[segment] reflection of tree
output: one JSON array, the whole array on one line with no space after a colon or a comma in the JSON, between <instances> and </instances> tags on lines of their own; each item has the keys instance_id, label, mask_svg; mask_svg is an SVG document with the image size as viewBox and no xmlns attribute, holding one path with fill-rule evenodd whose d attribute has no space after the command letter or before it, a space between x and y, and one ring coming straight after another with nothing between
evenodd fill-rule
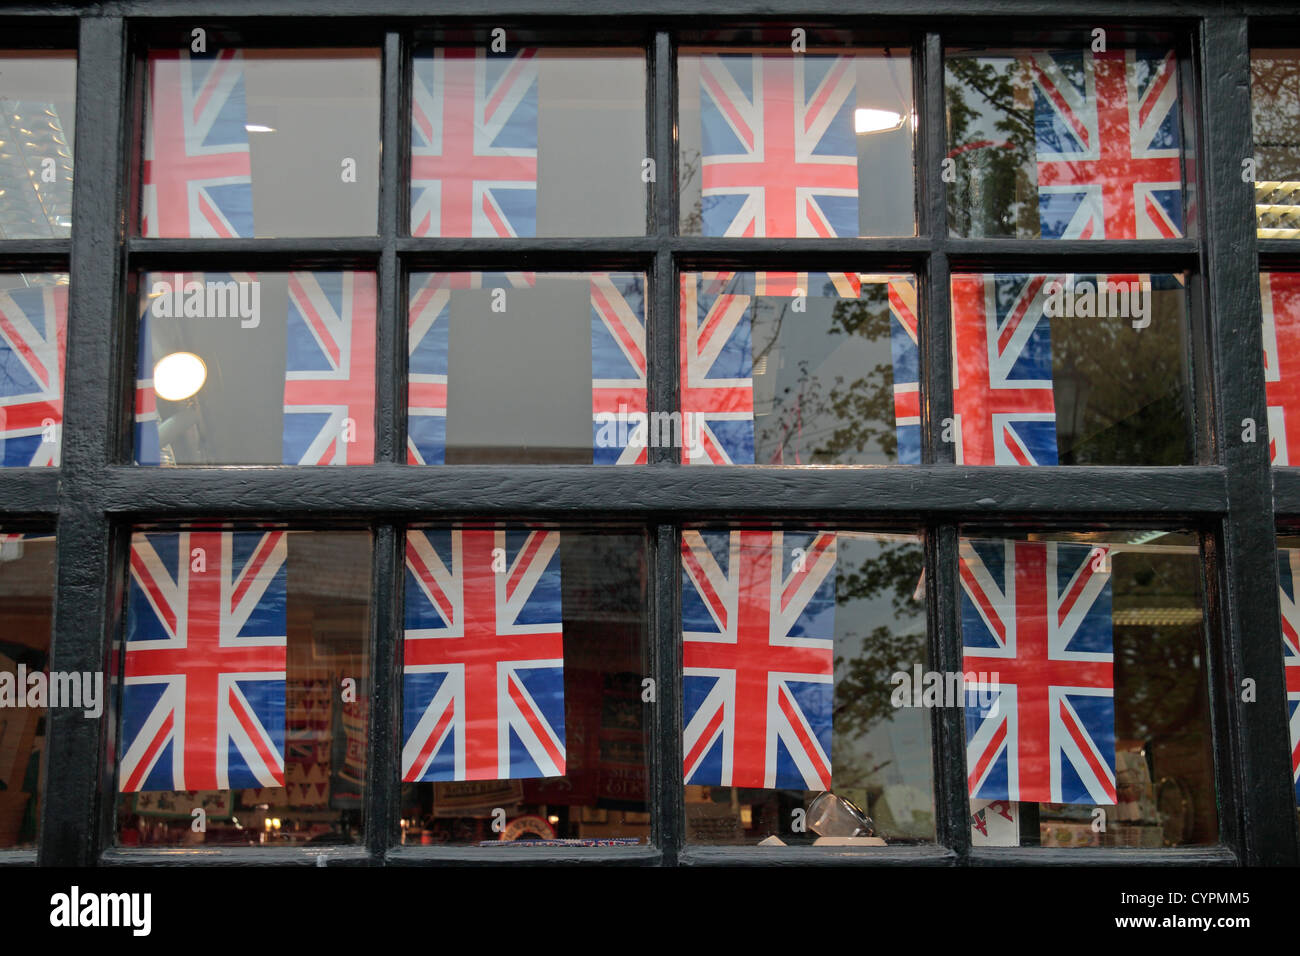
<instances>
[{"instance_id":1,"label":"reflection of tree","mask_svg":"<svg viewBox=\"0 0 1300 956\"><path fill-rule=\"evenodd\" d=\"M1279 56L1252 56L1252 79L1251 84L1254 145L1258 179L1262 181L1300 181L1300 58L1286 54Z\"/></svg>"},{"instance_id":2,"label":"reflection of tree","mask_svg":"<svg viewBox=\"0 0 1300 956\"><path fill-rule=\"evenodd\" d=\"M1026 171L1032 169L1035 152L1034 116L1029 97L1028 75L1019 59L996 60L954 56L946 61L949 157L955 161L956 181L947 189L950 225L952 234L966 236L1038 236L1037 201L1020 201L1031 181Z\"/></svg>"},{"instance_id":3,"label":"reflection of tree","mask_svg":"<svg viewBox=\"0 0 1300 956\"><path fill-rule=\"evenodd\" d=\"M883 542L876 556L865 560L858 567L849 567L844 559L838 563L836 585L837 605L842 607L856 601L873 601L888 597L895 618L889 623L876 626L865 636L855 630L845 630L843 635L848 646L861 646L861 653L850 658L837 657L834 714L836 731L851 737L863 735L879 722L892 715L890 675L898 671L911 672L913 664L927 660L924 621L924 601L913 599L923 572L923 550L919 544L908 542Z\"/></svg>"},{"instance_id":4,"label":"reflection of tree","mask_svg":"<svg viewBox=\"0 0 1300 956\"><path fill-rule=\"evenodd\" d=\"M756 451L761 449L764 460L818 464L853 462L878 449L887 459L896 459L897 445L894 423L892 362L879 362L851 381L841 374L825 380L804 360L799 361L797 379L773 396L772 413L756 421ZM833 307L828 335L847 338L857 336L868 342L888 342L891 331L887 287L882 283L864 284L858 300L838 300ZM753 343L755 368L762 368L777 344L787 317L796 329L802 316L792 315L790 302L783 302L775 321L765 328L765 341Z\"/></svg>"},{"instance_id":5,"label":"reflection of tree","mask_svg":"<svg viewBox=\"0 0 1300 956\"><path fill-rule=\"evenodd\" d=\"M692 194L689 187L701 173L702 154L698 151L682 151L679 157L679 188L681 197ZM701 235L703 230L702 215L702 191L696 188L695 193L696 198L689 212L683 210L679 231L683 235Z\"/></svg>"}]
</instances>

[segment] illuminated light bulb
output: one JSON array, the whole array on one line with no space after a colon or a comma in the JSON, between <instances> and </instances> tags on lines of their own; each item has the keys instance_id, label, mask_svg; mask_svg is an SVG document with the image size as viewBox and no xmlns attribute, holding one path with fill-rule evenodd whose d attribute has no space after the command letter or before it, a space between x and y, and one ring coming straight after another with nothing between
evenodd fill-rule
<instances>
[{"instance_id":1,"label":"illuminated light bulb","mask_svg":"<svg viewBox=\"0 0 1300 956\"><path fill-rule=\"evenodd\" d=\"M855 110L854 118L855 124L855 133L860 134L896 130L901 128L905 121L905 117L896 111L867 108L860 108Z\"/></svg>"},{"instance_id":2,"label":"illuminated light bulb","mask_svg":"<svg viewBox=\"0 0 1300 956\"><path fill-rule=\"evenodd\" d=\"M174 352L160 359L154 367L153 374L154 386L157 396L168 401L179 401L189 398L200 390L206 382L207 371L205 363L195 353L185 352Z\"/></svg>"},{"instance_id":3,"label":"illuminated light bulb","mask_svg":"<svg viewBox=\"0 0 1300 956\"><path fill-rule=\"evenodd\" d=\"M560 819L558 815L549 815L547 818L548 822L553 825L558 824Z\"/></svg>"},{"instance_id":4,"label":"illuminated light bulb","mask_svg":"<svg viewBox=\"0 0 1300 956\"><path fill-rule=\"evenodd\" d=\"M265 125L257 124L245 124L245 128L247 132L256 132L269 133L277 131L273 128Z\"/></svg>"}]
</instances>

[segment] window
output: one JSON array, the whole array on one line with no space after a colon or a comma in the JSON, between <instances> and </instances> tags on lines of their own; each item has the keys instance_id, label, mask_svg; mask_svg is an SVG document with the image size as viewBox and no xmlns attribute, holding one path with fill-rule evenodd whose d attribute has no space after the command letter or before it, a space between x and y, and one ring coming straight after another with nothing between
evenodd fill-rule
<instances>
[{"instance_id":1,"label":"window","mask_svg":"<svg viewBox=\"0 0 1300 956\"><path fill-rule=\"evenodd\" d=\"M805 23L793 4L735 5L706 21L598 7L557 31L545 4L438 16L389 5L324 18L302 0L260 0L245 18L180 25L153 0L128 0L108 11L9 13L0 80L0 623L0 671L106 677L103 714L49 700L34 726L0 732L0 863L150 863L202 844L205 859L437 864L515 858L611 863L1058 863L1065 859L1254 864L1300 861L1285 641L1300 489L1286 438L1295 243L1288 218L1293 30L1196 0L1167 22L1139 9L1096 25L1069 14L1028 23L1005 3L973 5L959 21L924 0L905 18L852 15ZM185 719L232 714L218 742L178 722L184 634L246 656L212 695L198 691ZM1079 670L1053 683L1028 658L1043 648Z\"/></svg>"}]
</instances>

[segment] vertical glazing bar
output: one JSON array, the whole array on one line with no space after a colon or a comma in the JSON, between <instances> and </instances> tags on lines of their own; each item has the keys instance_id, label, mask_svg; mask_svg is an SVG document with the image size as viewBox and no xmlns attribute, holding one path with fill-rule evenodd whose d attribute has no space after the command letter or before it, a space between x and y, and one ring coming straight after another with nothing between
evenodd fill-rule
<instances>
[{"instance_id":1,"label":"vertical glazing bar","mask_svg":"<svg viewBox=\"0 0 1300 956\"><path fill-rule=\"evenodd\" d=\"M117 17L86 17L80 20L77 79L74 214L61 459L55 605L49 670L103 676L107 694L107 647L120 580L113 570L113 530L102 506L104 472L115 451L113 437L121 432L119 417L129 412L123 388L122 241L127 50L125 21ZM91 865L99 851L101 767L109 721L107 707L98 719L86 718L78 708L50 708L47 724L45 800L42 805L39 862L43 865ZM101 799L112 800L111 789Z\"/></svg>"},{"instance_id":2,"label":"vertical glazing bar","mask_svg":"<svg viewBox=\"0 0 1300 956\"><path fill-rule=\"evenodd\" d=\"M918 172L922 201L921 227L931 235L933 247L925 277L922 313L925 321L921 342L924 370L922 397L922 430L926 461L944 464L953 463L955 444L943 440L946 422L952 422L952 388L949 328L950 305L947 198L941 170L946 153L943 46L939 33L926 34L922 57L920 103L921 128L918 153L922 167ZM926 582L930 669L955 673L963 670L960 626L957 526L946 524L931 527L926 534ZM936 814L936 839L964 859L969 850L970 838L963 709L959 707L933 709L932 717Z\"/></svg>"},{"instance_id":3,"label":"vertical glazing bar","mask_svg":"<svg viewBox=\"0 0 1300 956\"><path fill-rule=\"evenodd\" d=\"M401 649L397 634L402 618L402 597L399 588L403 578L402 534L395 525L385 524L377 527L373 540L369 716L367 732L365 811L365 843L374 863L382 864L396 832L400 799L400 664L398 658Z\"/></svg>"},{"instance_id":4,"label":"vertical glazing bar","mask_svg":"<svg viewBox=\"0 0 1300 956\"><path fill-rule=\"evenodd\" d=\"M1252 183L1242 180L1242 160L1253 155L1250 97L1250 53L1246 18L1214 16L1201 20L1198 41L1202 76L1204 255L1215 364L1218 459L1227 469L1229 510L1219 529L1215 566L1222 631L1211 638L1214 712L1227 718L1215 727L1216 761L1219 771L1222 838L1249 865L1295 865L1300 859L1287 718L1269 442L1264 436L1266 417L1257 245ZM1259 440L1243 441L1243 421L1248 417L1258 424ZM1244 680L1254 681L1254 702L1243 700Z\"/></svg>"},{"instance_id":5,"label":"vertical glazing bar","mask_svg":"<svg viewBox=\"0 0 1300 956\"><path fill-rule=\"evenodd\" d=\"M654 293L650 300L647 329L650 360L648 368L649 409L668 412L677 407L679 366L678 349L678 296L674 263L667 241L676 233L678 209L677 205L675 59L670 34L662 30L655 35L653 59L650 65L649 86L652 91L651 146L656 178L651 187L653 234L659 242L652 277ZM669 447L650 447L648 451L649 464L677 462L680 449Z\"/></svg>"},{"instance_id":6,"label":"vertical glazing bar","mask_svg":"<svg viewBox=\"0 0 1300 956\"><path fill-rule=\"evenodd\" d=\"M678 346L678 299L676 270L668 242L677 230L676 68L672 38L666 30L655 33L650 68L652 151L656 174L651 193L653 204L652 227L658 244L652 277L654 292L648 319L648 405L650 410L672 411L677 405L679 371ZM652 735L651 796L654 834L666 865L675 865L683 842L683 788L679 691L680 645L678 630L679 528L674 524L661 524L651 538L651 636L655 664L656 698ZM679 448L648 448L649 466L672 467L678 460Z\"/></svg>"},{"instance_id":7,"label":"vertical glazing bar","mask_svg":"<svg viewBox=\"0 0 1300 956\"><path fill-rule=\"evenodd\" d=\"M653 585L650 596L652 608L651 625L654 641L656 669L656 702L654 708L651 778L652 808L655 839L662 851L664 865L676 865L684 840L684 797L681 711L678 675L681 667L679 624L680 617L678 588L680 575L679 541L680 527L665 523L657 528L657 538L652 539Z\"/></svg>"},{"instance_id":8,"label":"vertical glazing bar","mask_svg":"<svg viewBox=\"0 0 1300 956\"><path fill-rule=\"evenodd\" d=\"M378 283L376 363L376 462L400 462L405 460L406 305L402 291L404 286L396 251L397 236L405 230L406 204L405 132L409 127L406 85L403 81L405 51L402 34L390 31L386 36L383 54L381 169L379 192L379 229L383 244L379 267Z\"/></svg>"}]
</instances>

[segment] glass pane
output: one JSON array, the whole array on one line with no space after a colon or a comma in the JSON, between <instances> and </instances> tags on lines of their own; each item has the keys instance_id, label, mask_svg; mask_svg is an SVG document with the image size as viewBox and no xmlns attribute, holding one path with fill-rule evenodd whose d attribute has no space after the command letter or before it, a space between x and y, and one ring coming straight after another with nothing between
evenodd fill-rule
<instances>
[{"instance_id":1,"label":"glass pane","mask_svg":"<svg viewBox=\"0 0 1300 956\"><path fill-rule=\"evenodd\" d=\"M683 739L687 840L694 843L725 844L870 846L933 841L934 821L929 704L902 692L902 684L921 677L927 658L922 542L919 536L842 531L708 530L687 530L682 537ZM857 819L853 807L870 817L870 824Z\"/></svg>"},{"instance_id":2,"label":"glass pane","mask_svg":"<svg viewBox=\"0 0 1300 956\"><path fill-rule=\"evenodd\" d=\"M1281 612L1282 642L1294 784L1296 793L1298 811L1300 815L1300 606L1297 586L1300 582L1300 535L1279 535L1279 596Z\"/></svg>"},{"instance_id":3,"label":"glass pane","mask_svg":"<svg viewBox=\"0 0 1300 956\"><path fill-rule=\"evenodd\" d=\"M261 846L357 844L361 842L369 686L370 538L366 532L295 532L253 527L239 530L195 528L182 531L141 531L132 535L124 640L114 656L121 678L117 759L117 841L123 845L257 845Z\"/></svg>"},{"instance_id":4,"label":"glass pane","mask_svg":"<svg viewBox=\"0 0 1300 956\"><path fill-rule=\"evenodd\" d=\"M645 541L641 534L529 527L460 526L408 532L406 549L402 780L402 839L403 843L494 845L519 841L567 845L636 845L650 842L647 759L653 704L645 701L648 669Z\"/></svg>"},{"instance_id":5,"label":"glass pane","mask_svg":"<svg viewBox=\"0 0 1300 956\"><path fill-rule=\"evenodd\" d=\"M1077 49L955 52L945 60L949 155L954 177L947 189L952 236L1063 239L1145 239L1182 237L1184 232L1181 111L1177 60L1172 49L1112 49L1094 54L1083 41Z\"/></svg>"},{"instance_id":6,"label":"glass pane","mask_svg":"<svg viewBox=\"0 0 1300 956\"><path fill-rule=\"evenodd\" d=\"M297 50L224 48L197 55L186 49L149 52L141 231L143 236L204 238L374 235L377 229L380 57L378 50L352 49Z\"/></svg>"},{"instance_id":7,"label":"glass pane","mask_svg":"<svg viewBox=\"0 0 1300 956\"><path fill-rule=\"evenodd\" d=\"M808 52L795 54L789 48L687 47L679 52L680 233L688 235L782 237L910 236L915 233L913 154L914 125L910 49L846 49L838 45L816 48L816 38L810 38Z\"/></svg>"},{"instance_id":8,"label":"glass pane","mask_svg":"<svg viewBox=\"0 0 1300 956\"><path fill-rule=\"evenodd\" d=\"M1215 844L1218 834L1199 556L1195 536L1160 531L1029 534L1011 538L964 537L960 543L961 612L966 676L965 706L972 840L975 845L1151 847Z\"/></svg>"},{"instance_id":9,"label":"glass pane","mask_svg":"<svg viewBox=\"0 0 1300 956\"><path fill-rule=\"evenodd\" d=\"M841 273L684 273L681 278L681 421L652 420L650 443L683 446L683 461L695 464L843 464L920 462L919 358L916 286L914 276Z\"/></svg>"},{"instance_id":10,"label":"glass pane","mask_svg":"<svg viewBox=\"0 0 1300 956\"><path fill-rule=\"evenodd\" d=\"M645 275L637 273L416 273L410 277L408 462L416 464L523 463L624 464L646 463L646 354Z\"/></svg>"},{"instance_id":11,"label":"glass pane","mask_svg":"<svg viewBox=\"0 0 1300 956\"><path fill-rule=\"evenodd\" d=\"M413 58L411 193L411 231L414 236L518 237L642 235L646 228L646 178L645 56L641 50L595 50L525 47L498 54L482 48L440 48L418 47Z\"/></svg>"},{"instance_id":12,"label":"glass pane","mask_svg":"<svg viewBox=\"0 0 1300 956\"><path fill-rule=\"evenodd\" d=\"M76 53L72 51L24 51L0 51L0 239L65 237L70 235L74 138Z\"/></svg>"},{"instance_id":13,"label":"glass pane","mask_svg":"<svg viewBox=\"0 0 1300 956\"><path fill-rule=\"evenodd\" d=\"M68 274L29 273L25 274L0 274L0 467L56 466L60 463L68 288Z\"/></svg>"},{"instance_id":14,"label":"glass pane","mask_svg":"<svg viewBox=\"0 0 1300 956\"><path fill-rule=\"evenodd\" d=\"M1271 461L1274 466L1289 466L1300 464L1300 435L1290 442L1290 433L1300 427L1300 393L1296 387L1300 382L1295 366L1300 359L1300 273L1261 273L1260 282L1268 428Z\"/></svg>"},{"instance_id":15,"label":"glass pane","mask_svg":"<svg viewBox=\"0 0 1300 956\"><path fill-rule=\"evenodd\" d=\"M1255 197L1258 228L1257 233L1260 238L1295 238L1300 235L1300 50L1265 49L1251 51L1251 88L1255 173Z\"/></svg>"},{"instance_id":16,"label":"glass pane","mask_svg":"<svg viewBox=\"0 0 1300 956\"><path fill-rule=\"evenodd\" d=\"M103 714L103 674L49 674L49 659L54 589L55 542L53 535L0 532L0 849L36 847L41 800L44 789L43 755L48 707L75 707L93 719Z\"/></svg>"},{"instance_id":17,"label":"glass pane","mask_svg":"<svg viewBox=\"0 0 1300 956\"><path fill-rule=\"evenodd\" d=\"M375 275L363 272L233 273L146 273L141 277L139 357L136 388L135 461L140 464L276 464L335 465L372 463L374 454Z\"/></svg>"},{"instance_id":18,"label":"glass pane","mask_svg":"<svg viewBox=\"0 0 1300 956\"><path fill-rule=\"evenodd\" d=\"M1184 274L1101 275L1081 274L954 274L952 282L956 462L975 465L1175 465L1192 463L1195 450Z\"/></svg>"}]
</instances>

